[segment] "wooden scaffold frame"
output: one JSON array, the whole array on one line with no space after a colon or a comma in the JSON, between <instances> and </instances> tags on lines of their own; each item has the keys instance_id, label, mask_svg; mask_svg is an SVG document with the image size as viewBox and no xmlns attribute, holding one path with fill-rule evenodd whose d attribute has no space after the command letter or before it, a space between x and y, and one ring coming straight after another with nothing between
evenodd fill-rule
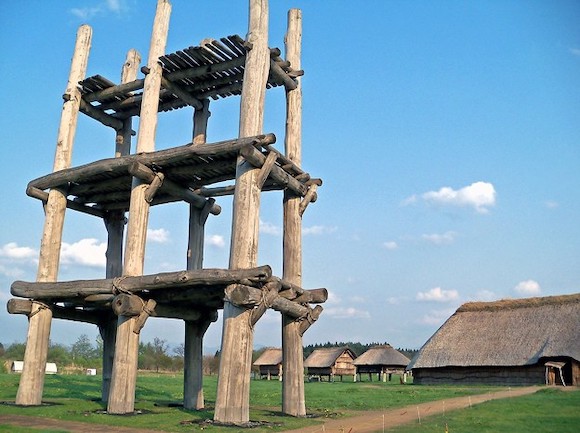
<instances>
[{"instance_id":1,"label":"wooden scaffold frame","mask_svg":"<svg viewBox=\"0 0 580 433\"><path fill-rule=\"evenodd\" d=\"M141 69L146 78L137 79L141 55L130 49L124 64L120 85L98 75L86 78L92 31L86 24L79 28L63 105L53 172L28 183L27 194L42 201L46 213L36 282L15 281L10 288L15 298L8 301L8 312L28 315L29 323L24 368L15 403L26 406L41 404L52 317L97 324L104 343L102 397L110 414L125 414L134 412L139 334L149 316L179 318L185 322L184 408L203 409L202 342L210 323L217 320L217 310L223 308L223 335L214 421L240 425L249 422L249 387L254 326L269 307L282 313L283 379L282 411L291 416L305 416L302 334L319 318L323 304L328 296L327 289L302 289L301 217L309 203L316 201L321 180L312 177L301 168L301 11L289 10L285 60L268 45L268 0L250 0L248 40L235 35L218 40L204 39L199 46L164 55L171 9L169 0L158 0L147 65ZM58 281L58 266L66 208L102 218L108 234L105 280ZM146 234L150 206L183 200L190 208L186 270L143 276ZM257 266L259 208L262 191L279 190L284 192L283 277L276 277L269 266ZM115 157L71 168L73 143L79 111L116 130ZM234 195L229 269L203 269L204 230L207 217L221 213L216 197ZM155 136L158 113L188 106L194 107L192 143L155 151ZM239 138L215 143L206 143L210 101L241 94ZM286 89L285 153L274 149L275 135L262 132L265 90L280 86ZM131 154L132 118L140 116L135 153Z\"/></svg>"}]
</instances>

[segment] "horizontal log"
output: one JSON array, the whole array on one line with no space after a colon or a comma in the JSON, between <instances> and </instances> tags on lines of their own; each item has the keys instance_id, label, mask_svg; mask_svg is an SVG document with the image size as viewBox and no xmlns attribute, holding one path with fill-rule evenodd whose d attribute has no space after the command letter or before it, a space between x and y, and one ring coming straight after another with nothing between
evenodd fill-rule
<instances>
[{"instance_id":1,"label":"horizontal log","mask_svg":"<svg viewBox=\"0 0 580 433\"><path fill-rule=\"evenodd\" d=\"M257 288L241 285L231 285L226 291L226 300L237 306L244 308L252 308L260 303L265 298L262 290ZM272 304L268 307L294 318L300 318L306 316L310 310L309 308L277 295L268 301Z\"/></svg>"},{"instance_id":2,"label":"horizontal log","mask_svg":"<svg viewBox=\"0 0 580 433\"><path fill-rule=\"evenodd\" d=\"M99 91L88 93L83 95L83 99L88 102L91 102L104 100L111 99L117 96L125 95L133 91L143 89L144 85L144 79L138 79L131 82L109 87L105 89Z\"/></svg>"},{"instance_id":3,"label":"horizontal log","mask_svg":"<svg viewBox=\"0 0 580 433\"><path fill-rule=\"evenodd\" d=\"M307 303L323 303L327 301L328 297L328 292L326 288L320 288L314 289L304 290L302 294L294 298L289 298L295 302L304 304ZM283 296L283 293L280 295Z\"/></svg>"},{"instance_id":4,"label":"horizontal log","mask_svg":"<svg viewBox=\"0 0 580 433\"><path fill-rule=\"evenodd\" d=\"M82 310L74 308L67 308L54 305L48 305L52 311L53 318L89 323L97 325L100 324L109 318L108 314L102 311L88 310ZM7 307L7 311L11 314L23 314L28 316L31 313L33 301L25 299L13 299L8 300Z\"/></svg>"},{"instance_id":5,"label":"horizontal log","mask_svg":"<svg viewBox=\"0 0 580 433\"><path fill-rule=\"evenodd\" d=\"M279 64L272 60L270 62L270 74L276 79L283 82L285 88L288 91L296 89L298 87L297 83L293 78L289 77Z\"/></svg>"},{"instance_id":6,"label":"horizontal log","mask_svg":"<svg viewBox=\"0 0 580 433\"><path fill-rule=\"evenodd\" d=\"M11 288L12 295L25 298L40 299L52 299L76 297L84 298L90 295L107 294L119 292L137 292L145 290L173 289L196 286L229 285L245 279L256 282L266 282L271 276L271 268L266 265L256 268L232 270L218 269L203 269L164 273L142 276L130 276L111 279L82 280L59 282L32 282L16 281L12 283Z\"/></svg>"},{"instance_id":7,"label":"horizontal log","mask_svg":"<svg viewBox=\"0 0 580 433\"><path fill-rule=\"evenodd\" d=\"M203 108L203 105L201 101L192 96L186 91L181 88L178 84L174 83L163 77L161 77L161 82L162 86L178 97L189 105L199 110Z\"/></svg>"},{"instance_id":8,"label":"horizontal log","mask_svg":"<svg viewBox=\"0 0 580 433\"><path fill-rule=\"evenodd\" d=\"M193 192L189 189L181 186L170 180L165 178L160 186L163 191L181 199L200 209L204 208L207 202L206 198ZM129 167L128 170L130 174L148 183L151 183L158 179L157 174L147 166L135 160ZM213 202L209 212L214 215L219 215L221 212L221 207Z\"/></svg>"},{"instance_id":9,"label":"horizontal log","mask_svg":"<svg viewBox=\"0 0 580 433\"><path fill-rule=\"evenodd\" d=\"M126 316L130 317L140 315L149 301L135 295L123 294L118 294L115 298L112 304L112 308L114 313L119 316ZM199 320L202 316L200 311L186 307L174 305L170 305L157 303L153 308L148 307L152 317L169 318L173 318L191 321Z\"/></svg>"},{"instance_id":10,"label":"horizontal log","mask_svg":"<svg viewBox=\"0 0 580 433\"><path fill-rule=\"evenodd\" d=\"M31 181L28 185L42 190L72 183L80 183L88 178L105 173L120 175L127 172L129 166L136 161L148 166L156 165L160 166L181 161L186 158L196 156L204 157L239 151L243 147L247 146L271 144L275 142L276 138L274 134L267 134L251 137L234 139L211 144L195 145L191 143L181 146L154 152L136 154L115 158L105 159L84 165L58 171Z\"/></svg>"},{"instance_id":11,"label":"horizontal log","mask_svg":"<svg viewBox=\"0 0 580 433\"><path fill-rule=\"evenodd\" d=\"M307 190L306 186L295 179L280 167L275 164L272 168L270 175L273 180L282 185L287 187L297 194L303 196L306 194ZM240 151L241 155L252 165L259 168L263 166L266 160L266 156L265 156L253 146L245 146Z\"/></svg>"},{"instance_id":12,"label":"horizontal log","mask_svg":"<svg viewBox=\"0 0 580 433\"><path fill-rule=\"evenodd\" d=\"M82 212L87 214L104 218L106 213L103 210L72 201L68 199L66 201L66 207L70 209ZM38 188L29 185L27 188L26 193L30 197L38 199L46 203L48 199L48 193Z\"/></svg>"},{"instance_id":13,"label":"horizontal log","mask_svg":"<svg viewBox=\"0 0 580 433\"><path fill-rule=\"evenodd\" d=\"M124 122L108 114L93 106L88 102L82 99L81 100L79 110L83 113L94 119L98 121L104 125L113 128L118 131L122 129Z\"/></svg>"}]
</instances>

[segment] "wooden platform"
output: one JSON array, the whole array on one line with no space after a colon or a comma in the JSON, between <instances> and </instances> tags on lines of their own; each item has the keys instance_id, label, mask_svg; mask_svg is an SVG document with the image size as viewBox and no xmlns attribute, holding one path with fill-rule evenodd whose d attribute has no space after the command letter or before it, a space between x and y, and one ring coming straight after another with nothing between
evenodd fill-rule
<instances>
[{"instance_id":1,"label":"wooden platform","mask_svg":"<svg viewBox=\"0 0 580 433\"><path fill-rule=\"evenodd\" d=\"M160 96L159 111L168 111L190 105L194 106L204 99L218 99L241 94L247 47L245 40L236 34L219 40L205 39L199 45L161 56L159 60L162 66L164 79ZM142 89L144 80L140 79L119 86L102 76L96 75L79 82L83 100L91 106L80 107L82 112L101 121L109 116L113 119L125 119L139 114L143 94L137 91ZM267 84L268 88L283 86L296 87L294 78L304 73L293 70L290 64L279 57L280 49L271 48L271 70ZM148 72L145 67L142 72Z\"/></svg>"},{"instance_id":2,"label":"wooden platform","mask_svg":"<svg viewBox=\"0 0 580 433\"><path fill-rule=\"evenodd\" d=\"M91 214L102 216L105 211L118 209L128 211L133 176L151 184L155 177L162 175L160 188L152 194L151 205L182 200L195 204L200 208L205 206L207 197L234 194L234 185L208 188L208 186L235 179L237 158L241 152L255 165L262 166L270 153L274 152L276 161L263 188L267 190L278 190L289 188L301 197L305 195L311 182L310 176L299 168L287 161L285 157L269 146L276 141L273 133L260 136L245 138L195 146L191 144L159 151L105 159L80 166L58 171L33 180L28 185L27 192L29 196L45 200L48 194L45 190L56 188L64 192L69 198L68 207ZM218 214L220 208L213 204L211 213Z\"/></svg>"}]
</instances>

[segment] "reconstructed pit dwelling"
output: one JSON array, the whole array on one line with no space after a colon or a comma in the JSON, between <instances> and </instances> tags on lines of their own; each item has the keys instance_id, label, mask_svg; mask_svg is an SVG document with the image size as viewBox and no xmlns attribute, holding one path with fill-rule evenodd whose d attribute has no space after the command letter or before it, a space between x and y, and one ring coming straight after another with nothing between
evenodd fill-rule
<instances>
[{"instance_id":1,"label":"reconstructed pit dwelling","mask_svg":"<svg viewBox=\"0 0 580 433\"><path fill-rule=\"evenodd\" d=\"M301 11L289 10L284 60L279 50L268 46L268 5L266 0L250 0L248 40L232 35L219 40L205 39L200 45L165 55L171 5L168 0L158 0L147 66L141 69L146 77L137 79L140 56L135 50L128 51L119 85L97 75L85 78L92 31L86 24L79 28L62 110L53 173L29 182L27 194L44 202L45 220L36 282L14 281L10 292L17 297L8 301L8 312L28 315L29 321L24 367L15 403L22 405L41 405L51 322L53 317L97 324L104 343L102 397L110 414L134 413L139 333L149 316L179 318L185 322L184 408L203 409L202 341L209 324L217 319L217 310L223 308L223 335L214 421L239 425L249 421L249 388L254 325L269 307L282 313L283 379L282 412L294 416L305 416L302 335L323 311L321 305L328 297L326 289L302 289L301 221L306 207L317 198L317 189L322 183L301 169L301 89L300 85ZM57 281L65 209L102 218L108 232L105 280ZM150 206L178 201L185 202L190 208L187 270L143 276L146 235ZM257 266L258 227L261 192L283 190L283 277L274 277L269 266ZM71 155L79 111L116 131L115 157L71 168ZM229 269L203 269L204 224L210 214L218 215L221 210L214 197L233 195L232 234ZM239 138L217 143L205 143L210 101L241 94ZM181 146L155 151L155 135L158 113L193 106L193 142ZM265 89L284 85L287 105L284 153L274 149L275 135L262 132ZM140 116L135 153L131 153L132 117Z\"/></svg>"}]
</instances>

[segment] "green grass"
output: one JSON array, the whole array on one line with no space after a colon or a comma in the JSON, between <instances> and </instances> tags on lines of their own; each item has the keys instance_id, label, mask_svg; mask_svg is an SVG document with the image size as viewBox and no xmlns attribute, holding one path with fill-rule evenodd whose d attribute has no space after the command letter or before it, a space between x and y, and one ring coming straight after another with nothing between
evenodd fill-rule
<instances>
[{"instance_id":1,"label":"green grass","mask_svg":"<svg viewBox=\"0 0 580 433\"><path fill-rule=\"evenodd\" d=\"M49 429L39 428L39 429L27 427L22 427L4 424L0 424L0 433L69 433L69 430L61 430Z\"/></svg>"},{"instance_id":2,"label":"green grass","mask_svg":"<svg viewBox=\"0 0 580 433\"><path fill-rule=\"evenodd\" d=\"M417 422L388 430L388 432L405 433L444 433L446 424L448 433L462 432L481 433L543 433L547 432L560 433L575 433L580 431L580 390L565 391L560 388L545 388L533 394L519 397L490 401L468 408L426 418L422 420L421 425Z\"/></svg>"},{"instance_id":3,"label":"green grass","mask_svg":"<svg viewBox=\"0 0 580 433\"><path fill-rule=\"evenodd\" d=\"M140 374L137 383L135 408L142 414L126 416L115 416L102 413L106 408L100 401L101 376L68 375L47 376L43 399L44 405L35 407L18 407L13 404L18 387L19 375L0 374L0 400L6 403L0 405L0 414L15 414L138 428L146 428L174 432L198 432L205 429L212 433L236 432L236 429L198 424L204 420L213 418L217 381L216 376L204 378L204 395L207 409L202 411L189 411L177 406L182 400L182 375L156 374ZM250 420L268 421L270 425L251 429L252 433L273 432L321 424L325 417L345 417L359 411L389 409L431 401L488 392L497 389L488 387L431 386L401 385L397 376L392 382L365 382L361 383L343 382L320 382L305 383L307 411L313 418L294 418L280 413L282 384L277 381L256 380L251 382Z\"/></svg>"}]
</instances>

